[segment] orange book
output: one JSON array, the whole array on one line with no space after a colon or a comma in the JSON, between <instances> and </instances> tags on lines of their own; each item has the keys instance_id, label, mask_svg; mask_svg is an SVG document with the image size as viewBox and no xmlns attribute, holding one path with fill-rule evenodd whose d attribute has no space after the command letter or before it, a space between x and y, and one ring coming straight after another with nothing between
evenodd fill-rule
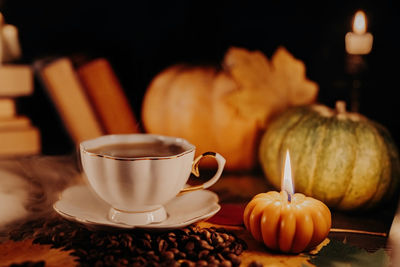
<instances>
[{"instance_id":1,"label":"orange book","mask_svg":"<svg viewBox=\"0 0 400 267\"><path fill-rule=\"evenodd\" d=\"M30 95L33 93L33 76L32 71L30 66L26 65L17 65L7 64L5 65L0 65L0 97L16 97Z\"/></svg>"},{"instance_id":2,"label":"orange book","mask_svg":"<svg viewBox=\"0 0 400 267\"><path fill-rule=\"evenodd\" d=\"M39 61L35 63L35 67L47 91L62 119L66 128L76 145L83 141L103 135L104 133L81 83L78 77L71 61L69 58L63 57L47 63L44 61Z\"/></svg>"},{"instance_id":3,"label":"orange book","mask_svg":"<svg viewBox=\"0 0 400 267\"><path fill-rule=\"evenodd\" d=\"M121 85L109 62L103 58L99 58L83 65L76 70L86 90L88 96L95 110L104 129L107 134L135 133L139 132L137 121Z\"/></svg>"},{"instance_id":4,"label":"orange book","mask_svg":"<svg viewBox=\"0 0 400 267\"><path fill-rule=\"evenodd\" d=\"M29 118L25 116L19 115L15 115L15 116L7 118L1 118L0 121L0 131L8 130L11 129L18 129L25 128L31 125L31 122Z\"/></svg>"},{"instance_id":5,"label":"orange book","mask_svg":"<svg viewBox=\"0 0 400 267\"><path fill-rule=\"evenodd\" d=\"M16 106L15 99L11 98L0 98L0 120L5 119L13 118L17 114L17 110Z\"/></svg>"}]
</instances>

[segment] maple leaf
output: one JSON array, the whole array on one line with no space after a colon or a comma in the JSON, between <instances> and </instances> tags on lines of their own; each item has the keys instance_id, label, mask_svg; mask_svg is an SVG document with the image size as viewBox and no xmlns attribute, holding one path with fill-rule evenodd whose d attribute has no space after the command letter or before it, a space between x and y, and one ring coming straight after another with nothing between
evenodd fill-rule
<instances>
[{"instance_id":1,"label":"maple leaf","mask_svg":"<svg viewBox=\"0 0 400 267\"><path fill-rule=\"evenodd\" d=\"M0 267L31 261L29 262L38 262L43 261L46 263L46 267L59 266L68 267L77 266L76 258L70 255L70 251L65 251L58 249L51 248L51 245L47 245L33 244L31 239L27 239L27 240L15 242L13 241L8 241L0 244Z\"/></svg>"},{"instance_id":2,"label":"maple leaf","mask_svg":"<svg viewBox=\"0 0 400 267\"><path fill-rule=\"evenodd\" d=\"M223 64L225 69L233 78L238 85L238 89L229 95L227 100L230 105L236 108L241 115L251 118L255 118L263 126L269 117L291 106L309 104L315 100L318 92L318 85L306 78L306 71L304 63L294 57L283 47L278 47L270 61L261 51L249 51L243 48L231 47L226 53Z\"/></svg>"},{"instance_id":3,"label":"maple leaf","mask_svg":"<svg viewBox=\"0 0 400 267\"><path fill-rule=\"evenodd\" d=\"M310 258L310 262L316 266L333 267L372 267L381 266L379 267L389 266L389 258L386 252L382 248L373 253L370 253L363 249L335 240L331 240L327 245L322 248L316 256Z\"/></svg>"}]
</instances>

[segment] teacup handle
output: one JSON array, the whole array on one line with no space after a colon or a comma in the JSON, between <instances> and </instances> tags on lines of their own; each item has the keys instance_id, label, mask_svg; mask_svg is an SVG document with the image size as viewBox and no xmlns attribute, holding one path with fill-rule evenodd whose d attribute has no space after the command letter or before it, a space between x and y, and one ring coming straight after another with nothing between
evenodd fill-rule
<instances>
[{"instance_id":1,"label":"teacup handle","mask_svg":"<svg viewBox=\"0 0 400 267\"><path fill-rule=\"evenodd\" d=\"M222 157L219 153L213 152L206 152L194 159L192 166L192 173L197 177L201 176L200 175L198 167L201 159L204 157L210 157L214 158L217 162L218 166L217 171L213 177L202 185L192 186L185 188L180 191L180 194L197 190L208 188L217 182L221 175L226 161L224 157Z\"/></svg>"}]
</instances>

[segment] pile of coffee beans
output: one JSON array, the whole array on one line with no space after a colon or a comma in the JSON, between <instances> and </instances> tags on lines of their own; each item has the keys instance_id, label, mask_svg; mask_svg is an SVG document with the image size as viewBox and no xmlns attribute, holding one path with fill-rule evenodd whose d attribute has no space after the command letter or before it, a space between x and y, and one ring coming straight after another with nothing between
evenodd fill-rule
<instances>
[{"instance_id":1,"label":"pile of coffee beans","mask_svg":"<svg viewBox=\"0 0 400 267\"><path fill-rule=\"evenodd\" d=\"M246 243L232 233L220 228L201 228L192 225L185 228L172 230L164 232L156 232L140 230L90 230L77 224L58 218L40 222L31 222L10 233L10 239L17 240L33 237L35 243L50 244L57 248L62 248L73 251L72 254L78 257L81 266L228 266L239 266L241 262L239 256L246 248ZM40 225L42 226L34 231L28 229Z\"/></svg>"}]
</instances>

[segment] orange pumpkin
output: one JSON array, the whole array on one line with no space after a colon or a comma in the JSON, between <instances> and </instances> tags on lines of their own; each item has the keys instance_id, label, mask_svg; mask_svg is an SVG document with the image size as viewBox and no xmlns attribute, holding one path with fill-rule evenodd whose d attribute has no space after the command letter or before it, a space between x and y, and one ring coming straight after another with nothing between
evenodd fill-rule
<instances>
[{"instance_id":1,"label":"orange pumpkin","mask_svg":"<svg viewBox=\"0 0 400 267\"><path fill-rule=\"evenodd\" d=\"M230 48L225 57L222 70L212 67L191 67L183 65L172 66L163 71L154 78L147 89L142 106L142 121L146 132L158 134L182 137L194 144L197 148L196 152L215 151L223 155L227 160L225 168L231 170L247 170L253 168L257 162L256 154L260 133L264 130L269 117L285 109L289 106L310 103L315 99L318 89L317 85L305 78L305 68L303 63L296 59L283 48L278 49L270 62L260 51L250 52L244 49Z\"/></svg>"},{"instance_id":2,"label":"orange pumpkin","mask_svg":"<svg viewBox=\"0 0 400 267\"><path fill-rule=\"evenodd\" d=\"M265 244L270 249L284 252L297 253L313 248L322 242L329 233L331 225L331 214L327 206L320 201L306 196L299 193L293 194L290 201L288 201L288 196L285 190L279 193L275 191L258 194L247 204L244 214L244 223L247 228L255 239Z\"/></svg>"},{"instance_id":3,"label":"orange pumpkin","mask_svg":"<svg viewBox=\"0 0 400 267\"><path fill-rule=\"evenodd\" d=\"M156 76L150 85L144 97L142 118L146 132L183 137L195 145L197 153L202 153L206 151L217 151L227 159L226 169L248 169L253 167L255 160L256 141L259 129L256 120L244 118L224 100L225 96L238 89L236 83L224 72L217 72L213 67L191 67L179 65L171 67Z\"/></svg>"}]
</instances>

